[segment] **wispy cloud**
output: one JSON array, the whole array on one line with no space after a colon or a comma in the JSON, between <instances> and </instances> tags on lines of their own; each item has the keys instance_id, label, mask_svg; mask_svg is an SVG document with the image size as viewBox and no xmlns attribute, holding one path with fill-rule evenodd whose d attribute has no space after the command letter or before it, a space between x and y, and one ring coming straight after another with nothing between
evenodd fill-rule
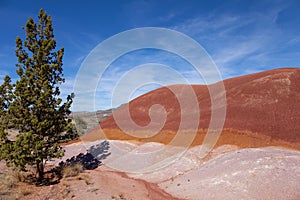
<instances>
[{"instance_id":1,"label":"wispy cloud","mask_svg":"<svg viewBox=\"0 0 300 200\"><path fill-rule=\"evenodd\" d=\"M229 13L231 12L218 12L218 9L206 15L200 15L177 22L168 28L184 33L189 36L202 45L217 65L223 79L239 75L247 74L269 69L276 67L282 67L291 65L288 59L297 56L300 57L297 51L286 53L286 49L295 47L300 45L300 38L293 35L286 35L285 31L278 27L278 21L282 12L286 9L288 5L278 5L268 9L264 12L253 10L245 13L241 12ZM170 36L158 35L142 35L145 33L141 32L134 37L122 38L128 42L123 44L121 40L115 44L107 47L113 55L125 49L129 49L135 45L139 39L148 37L153 40L156 45L168 51L173 48L177 49L175 53L186 56L181 57L171 53L148 51L141 51L123 56L112 64L104 61L112 55L103 55L103 52L99 52L102 56L86 64L90 66L91 71L78 72L85 76L86 82L93 83L98 86L89 86L85 85L80 90L83 96L81 104L87 107L77 107L81 109L96 108L109 108L113 98L117 99L116 104L126 103L131 99L152 89L156 89L163 80L169 80L170 82L165 81L162 85L177 83L187 83L170 72L164 71L163 66L159 69L153 65L145 68L136 73L136 67L143 64L156 63L167 66L178 73L190 83L196 84L211 83L219 80L219 76L218 71L214 70L210 61L206 59L206 52L195 52L193 48L184 49L186 42L183 42L174 37L172 41L168 40ZM90 48L90 45L82 44L69 38L70 42L74 47L86 49ZM168 12L164 18L156 19L159 21L168 21L176 18L176 13ZM99 78L99 73L90 74L94 69L108 65L111 64ZM83 57L75 59L74 63L82 62ZM200 73L192 65L201 66ZM135 1L129 8L136 8L137 6ZM192 59L197 60L197 62L191 63L187 62ZM148 42L144 42L145 47L150 46ZM93 41L93 36L87 36Z\"/></svg>"},{"instance_id":2,"label":"wispy cloud","mask_svg":"<svg viewBox=\"0 0 300 200\"><path fill-rule=\"evenodd\" d=\"M115 107L127 102L133 98L144 93L148 90L166 85L179 84L190 84L211 83L220 80L218 71L214 70L214 65L204 51L192 40L180 34L173 32L166 35L167 30L163 29L156 31L147 29L150 33L142 29L137 31L137 35L133 36L129 34L128 37L121 38L118 42L109 45L103 44L100 49L95 49L84 62L82 68L78 73L77 86L75 82L76 89L79 94L79 99L77 105L76 110L80 109L83 110L89 107L93 109L100 107ZM142 50L130 51L130 49L136 49L133 45L140 42ZM130 52L119 57L118 56L121 52ZM112 64L111 59L118 57ZM91 85L85 85L88 81ZM108 64L109 67L103 70ZM135 40L132 43L131 39ZM152 49L157 48L158 50Z\"/></svg>"},{"instance_id":3,"label":"wispy cloud","mask_svg":"<svg viewBox=\"0 0 300 200\"><path fill-rule=\"evenodd\" d=\"M235 15L231 14L224 14L217 15L215 12L208 16L201 16L187 20L170 28L180 31L191 36L206 48L222 73L223 77L227 78L232 76L244 74L250 71L252 72L275 67L276 66L266 66L265 61L275 58L271 55L279 51L284 51L283 48L288 48L294 45L299 45L299 38L290 37L285 34L277 25L278 16L287 6L279 6L268 10L264 13L258 12L251 12L244 14Z\"/></svg>"}]
</instances>

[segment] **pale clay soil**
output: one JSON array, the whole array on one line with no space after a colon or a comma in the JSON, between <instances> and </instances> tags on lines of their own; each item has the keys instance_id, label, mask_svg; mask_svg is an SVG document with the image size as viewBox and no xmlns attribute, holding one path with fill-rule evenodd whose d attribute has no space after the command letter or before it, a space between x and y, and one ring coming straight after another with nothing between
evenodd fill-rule
<instances>
[{"instance_id":1,"label":"pale clay soil","mask_svg":"<svg viewBox=\"0 0 300 200\"><path fill-rule=\"evenodd\" d=\"M276 147L239 149L236 145L225 145L215 148L205 159L201 159L197 156L201 153L201 146L196 146L189 149L181 155L183 150L174 148L166 149L164 145L157 143L140 144L121 141L109 141L110 145L109 151L111 155L106 158L101 166L94 170L87 170L77 177L69 178L63 178L57 185L39 187L23 185L17 189L18 194L10 196L16 196L20 199L104 199L128 199L138 200L149 199L153 200L166 199L191 199L195 200L206 199L279 199L288 199L293 200L300 199L300 152ZM77 143L66 146L66 154L63 160L80 153L85 153L89 147L102 141L97 141L92 143ZM1 172L5 173L6 167L1 163L0 168ZM25 190L31 193L26 195L21 192ZM51 165L57 165L58 161L52 161ZM8 199L8 196L0 196L1 199Z\"/></svg>"}]
</instances>

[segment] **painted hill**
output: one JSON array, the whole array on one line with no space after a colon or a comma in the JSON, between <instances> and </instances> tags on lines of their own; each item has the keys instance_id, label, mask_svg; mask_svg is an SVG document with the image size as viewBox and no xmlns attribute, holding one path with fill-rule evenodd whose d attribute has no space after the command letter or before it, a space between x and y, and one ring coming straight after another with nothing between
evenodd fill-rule
<instances>
[{"instance_id":1,"label":"painted hill","mask_svg":"<svg viewBox=\"0 0 300 200\"><path fill-rule=\"evenodd\" d=\"M280 140L293 143L300 144L300 68L282 68L263 72L229 79L223 81L226 91L226 98L227 102L226 109L226 118L224 128L240 131L245 131L258 134L263 137L267 137L270 141L275 140ZM125 116L122 120L124 124L130 124L130 120L126 116L126 106L128 106L132 120L137 124L141 126L146 126L150 123L149 110L152 105L158 104L164 107L167 116L162 131L167 131L176 132L180 125L181 115L188 115L196 105L190 104L185 111L181 111L178 99L171 90L181 91L182 96L178 98L186 99L187 105L189 97L183 92L188 89L189 85L171 85L173 86L163 87L145 94L133 100L116 111L114 115ZM211 113L211 101L208 89L211 86L201 85L191 85L196 94L200 110L200 120L199 129L206 129L210 123ZM115 121L113 115L104 120L100 125L103 130L119 129L118 125ZM85 138L88 138L88 134L97 134L99 127L87 134ZM160 116L160 113L155 114Z\"/></svg>"}]
</instances>

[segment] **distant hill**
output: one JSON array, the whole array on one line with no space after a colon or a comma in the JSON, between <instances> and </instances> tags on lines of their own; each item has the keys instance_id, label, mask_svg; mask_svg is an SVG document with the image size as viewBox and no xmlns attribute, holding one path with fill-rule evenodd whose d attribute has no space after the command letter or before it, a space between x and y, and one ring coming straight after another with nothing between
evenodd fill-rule
<instances>
[{"instance_id":1,"label":"distant hill","mask_svg":"<svg viewBox=\"0 0 300 200\"><path fill-rule=\"evenodd\" d=\"M256 132L272 139L285 141L300 144L300 68L282 68L258 73L224 80L224 84L226 91L226 97L227 101L226 110L226 118L224 128L228 128L236 130L245 131ZM174 131L178 130L182 114L188 115L185 111L181 111L176 96L172 93L170 89L184 91L190 85L174 85L167 87L163 87L145 94L133 100L115 112L121 115L126 113L126 106L129 106L129 110L133 121L141 126L145 126L150 122L149 113L150 107L155 104L159 104L163 106L167 113L167 118L162 130L165 131ZM200 109L200 120L199 129L204 129L208 127L211 116L211 102L207 85L192 85L197 97ZM112 115L100 123L101 129L119 129ZM95 134L99 128L90 131L90 134ZM130 119L124 118L125 121Z\"/></svg>"},{"instance_id":2,"label":"distant hill","mask_svg":"<svg viewBox=\"0 0 300 200\"><path fill-rule=\"evenodd\" d=\"M103 110L99 110L95 112L82 111L76 112L72 112L70 116L75 124L77 129L80 133L81 134L83 134L92 129L100 123L98 122L101 122L111 115L117 108L113 108L111 109Z\"/></svg>"}]
</instances>

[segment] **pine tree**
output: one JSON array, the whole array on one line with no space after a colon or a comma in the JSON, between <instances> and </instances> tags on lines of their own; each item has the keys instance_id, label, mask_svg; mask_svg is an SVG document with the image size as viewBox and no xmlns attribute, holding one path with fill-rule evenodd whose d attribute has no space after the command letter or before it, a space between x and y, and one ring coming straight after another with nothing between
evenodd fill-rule
<instances>
[{"instance_id":1,"label":"pine tree","mask_svg":"<svg viewBox=\"0 0 300 200\"><path fill-rule=\"evenodd\" d=\"M1 107L0 114L0 160L6 159L4 158L9 155L8 154L10 142L8 139L8 133L4 130L7 130L9 126L8 124L9 120L8 115L8 109L10 105L12 99L12 95L13 85L11 85L11 80L9 76L7 76L4 78L4 82L1 86L0 84L0 109Z\"/></svg>"},{"instance_id":2,"label":"pine tree","mask_svg":"<svg viewBox=\"0 0 300 200\"><path fill-rule=\"evenodd\" d=\"M38 178L43 178L45 163L53 158L58 158L63 156L64 152L60 145L60 143L76 138L77 134L68 118L74 94L68 95L66 102L61 101L59 86L66 81L63 77L63 59L64 49L62 48L56 51L56 43L53 30L51 17L41 8L38 17L39 21L37 25L31 17L27 22L25 27L26 37L23 43L20 37L16 37L16 56L18 57L17 70L17 74L19 78L13 86L13 95L9 94L7 88L11 87L8 80L5 81L3 86L1 98L3 102L3 96L9 96L2 106L2 112L6 112L5 116L1 122L2 126L1 139L1 153L5 153L0 158L6 160L7 163L21 170L26 170L26 165L36 166ZM13 128L19 130L16 141L9 141L5 132L6 128Z\"/></svg>"}]
</instances>

